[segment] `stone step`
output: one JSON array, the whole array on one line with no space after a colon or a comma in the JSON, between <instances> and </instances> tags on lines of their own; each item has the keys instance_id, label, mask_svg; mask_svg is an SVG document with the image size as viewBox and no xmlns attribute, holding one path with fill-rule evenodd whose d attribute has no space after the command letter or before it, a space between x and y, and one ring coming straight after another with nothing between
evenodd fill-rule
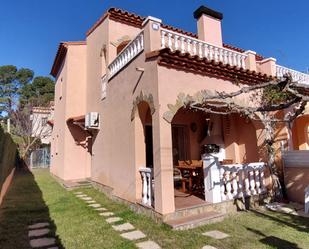
<instances>
[{"instance_id":1,"label":"stone step","mask_svg":"<svg viewBox=\"0 0 309 249\"><path fill-rule=\"evenodd\" d=\"M237 213L237 207L234 203L234 200L228 200L230 201L226 201L219 203L209 203L205 202L204 204L197 205L189 207L178 209L173 213L169 214L164 217L164 222L166 221L179 219L187 217L195 216L196 215L200 215L211 212L217 212L223 214Z\"/></svg>"},{"instance_id":2,"label":"stone step","mask_svg":"<svg viewBox=\"0 0 309 249\"><path fill-rule=\"evenodd\" d=\"M223 220L225 216L221 213L213 211L209 211L201 214L193 215L181 218L165 221L164 223L171 227L172 229L177 230L182 230L191 229L200 226L213 223L219 222Z\"/></svg>"}]
</instances>

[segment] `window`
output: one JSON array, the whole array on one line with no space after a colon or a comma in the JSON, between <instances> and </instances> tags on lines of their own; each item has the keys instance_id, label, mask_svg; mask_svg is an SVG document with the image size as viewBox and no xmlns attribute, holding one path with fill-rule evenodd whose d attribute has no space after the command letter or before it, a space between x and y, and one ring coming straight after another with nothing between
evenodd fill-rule
<instances>
[{"instance_id":1,"label":"window","mask_svg":"<svg viewBox=\"0 0 309 249\"><path fill-rule=\"evenodd\" d=\"M128 40L121 42L117 47L117 56L128 44L129 42L130 44L130 40Z\"/></svg>"},{"instance_id":2,"label":"window","mask_svg":"<svg viewBox=\"0 0 309 249\"><path fill-rule=\"evenodd\" d=\"M101 79L101 100L104 100L106 98L107 94L107 84L108 80L107 75L104 75Z\"/></svg>"},{"instance_id":3,"label":"window","mask_svg":"<svg viewBox=\"0 0 309 249\"><path fill-rule=\"evenodd\" d=\"M48 121L47 117L43 117L41 120L41 126L45 126L47 123L47 119Z\"/></svg>"}]
</instances>

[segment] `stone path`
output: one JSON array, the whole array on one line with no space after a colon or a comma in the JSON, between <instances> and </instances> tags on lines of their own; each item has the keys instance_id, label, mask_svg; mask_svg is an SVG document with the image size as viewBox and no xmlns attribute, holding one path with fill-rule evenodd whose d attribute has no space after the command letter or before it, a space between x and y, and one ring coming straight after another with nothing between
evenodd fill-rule
<instances>
[{"instance_id":1,"label":"stone path","mask_svg":"<svg viewBox=\"0 0 309 249\"><path fill-rule=\"evenodd\" d=\"M47 236L50 232L49 226L51 225L47 222L39 222L41 223L36 223L28 226L28 236L30 240L30 246L33 248L49 247L51 249L58 249L58 247L56 245L56 238Z\"/></svg>"},{"instance_id":2,"label":"stone path","mask_svg":"<svg viewBox=\"0 0 309 249\"><path fill-rule=\"evenodd\" d=\"M215 239L223 239L229 237L229 235L220 231L214 230L213 231L209 231L202 234L204 235Z\"/></svg>"},{"instance_id":3,"label":"stone path","mask_svg":"<svg viewBox=\"0 0 309 249\"><path fill-rule=\"evenodd\" d=\"M213 231L209 231L202 233L203 235L216 239L223 239L231 236L227 234L217 230L211 230ZM203 249L216 249L218 248L208 245L206 245L201 248Z\"/></svg>"},{"instance_id":4,"label":"stone path","mask_svg":"<svg viewBox=\"0 0 309 249\"><path fill-rule=\"evenodd\" d=\"M112 226L114 230L119 231L119 232L131 230L135 229L133 225L129 223L123 223L125 224L115 225Z\"/></svg>"},{"instance_id":5,"label":"stone path","mask_svg":"<svg viewBox=\"0 0 309 249\"><path fill-rule=\"evenodd\" d=\"M133 225L129 223L124 223L120 224L115 222L122 222L123 220L122 218L115 216L113 212L109 212L106 208L103 207L90 197L89 197L81 192L75 192L74 194L79 198L85 201L87 205L97 211L99 215L105 217L105 221L110 224L116 223L115 225L112 225L112 228L116 231L121 233L120 236L126 239L133 241L138 241L136 244L137 248L142 249L161 249L161 248L158 244L153 241L147 240L148 241L144 241L142 240L148 237L142 232L143 231L138 230L137 231Z\"/></svg>"}]
</instances>

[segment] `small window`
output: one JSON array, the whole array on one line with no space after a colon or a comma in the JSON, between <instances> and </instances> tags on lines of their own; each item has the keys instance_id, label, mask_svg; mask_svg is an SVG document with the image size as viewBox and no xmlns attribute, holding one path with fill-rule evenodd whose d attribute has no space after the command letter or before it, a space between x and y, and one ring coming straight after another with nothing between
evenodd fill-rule
<instances>
[{"instance_id":1,"label":"small window","mask_svg":"<svg viewBox=\"0 0 309 249\"><path fill-rule=\"evenodd\" d=\"M108 80L107 75L104 75L101 79L101 100L104 100L106 98L107 94L107 84Z\"/></svg>"},{"instance_id":2,"label":"small window","mask_svg":"<svg viewBox=\"0 0 309 249\"><path fill-rule=\"evenodd\" d=\"M48 121L47 117L43 117L41 120L41 125L44 126L47 124L47 119Z\"/></svg>"},{"instance_id":3,"label":"small window","mask_svg":"<svg viewBox=\"0 0 309 249\"><path fill-rule=\"evenodd\" d=\"M127 40L122 42L117 46L117 56L130 42L130 40Z\"/></svg>"}]
</instances>

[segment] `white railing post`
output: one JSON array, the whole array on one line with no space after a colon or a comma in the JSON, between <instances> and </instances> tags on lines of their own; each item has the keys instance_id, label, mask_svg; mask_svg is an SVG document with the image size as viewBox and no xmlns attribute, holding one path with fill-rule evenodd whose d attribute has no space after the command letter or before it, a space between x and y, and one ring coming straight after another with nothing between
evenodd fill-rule
<instances>
[{"instance_id":1,"label":"white railing post","mask_svg":"<svg viewBox=\"0 0 309 249\"><path fill-rule=\"evenodd\" d=\"M224 177L224 173L225 171L223 167L220 167L219 171L220 173L220 190L221 200L224 201L226 200L225 190Z\"/></svg>"},{"instance_id":2,"label":"white railing post","mask_svg":"<svg viewBox=\"0 0 309 249\"><path fill-rule=\"evenodd\" d=\"M141 175L142 181L142 204L146 205L151 207L152 205L153 190L152 187L152 169L148 168L140 168L139 171Z\"/></svg>"},{"instance_id":3,"label":"white railing post","mask_svg":"<svg viewBox=\"0 0 309 249\"><path fill-rule=\"evenodd\" d=\"M305 213L308 214L309 214L309 184L305 190L305 201L304 199L305 205Z\"/></svg>"},{"instance_id":4,"label":"white railing post","mask_svg":"<svg viewBox=\"0 0 309 249\"><path fill-rule=\"evenodd\" d=\"M228 170L226 170L225 172L225 176L226 190L226 194L228 200L233 199L232 191L231 176L231 172Z\"/></svg>"},{"instance_id":5,"label":"white railing post","mask_svg":"<svg viewBox=\"0 0 309 249\"><path fill-rule=\"evenodd\" d=\"M217 158L213 156L204 154L202 157L203 161L204 180L205 194L205 200L208 202L214 203L218 203L222 201L221 196L221 189L220 172L219 163Z\"/></svg>"}]
</instances>

